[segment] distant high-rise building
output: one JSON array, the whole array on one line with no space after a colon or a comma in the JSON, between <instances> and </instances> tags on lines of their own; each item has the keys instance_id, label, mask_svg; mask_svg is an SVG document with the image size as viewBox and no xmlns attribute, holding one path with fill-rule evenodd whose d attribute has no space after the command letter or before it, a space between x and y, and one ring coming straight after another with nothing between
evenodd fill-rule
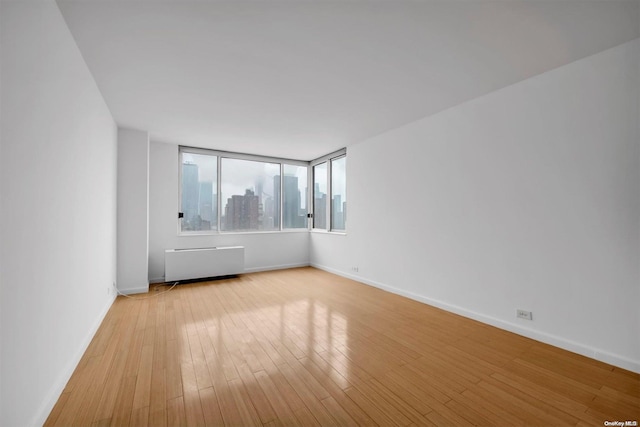
<instances>
[{"instance_id":1,"label":"distant high-rise building","mask_svg":"<svg viewBox=\"0 0 640 427\"><path fill-rule=\"evenodd\" d=\"M259 203L263 203L263 195L264 189L263 191L264 186L263 179L264 178L260 177L258 178L257 178L254 184L254 188L255 190L254 194L259 198Z\"/></svg>"},{"instance_id":2,"label":"distant high-rise building","mask_svg":"<svg viewBox=\"0 0 640 427\"><path fill-rule=\"evenodd\" d=\"M301 197L298 185L298 177L287 175L283 176L282 185L283 190L281 195L280 188L280 175L274 176L274 187L275 191L274 204L274 218L275 228L279 227L280 215L280 205L278 202L283 196L282 205L282 210L283 228L304 228L306 219L306 212L301 212Z\"/></svg>"},{"instance_id":3,"label":"distant high-rise building","mask_svg":"<svg viewBox=\"0 0 640 427\"><path fill-rule=\"evenodd\" d=\"M264 213L264 206L262 202L260 201L262 200L258 195L258 224L257 229L261 230L264 229L265 218Z\"/></svg>"},{"instance_id":4,"label":"distant high-rise building","mask_svg":"<svg viewBox=\"0 0 640 427\"><path fill-rule=\"evenodd\" d=\"M308 205L307 207L308 201L308 191L309 191L308 187L305 187L304 194L305 192L304 196L302 208L305 212L308 211ZM306 213L305 214L306 216Z\"/></svg>"},{"instance_id":5,"label":"distant high-rise building","mask_svg":"<svg viewBox=\"0 0 640 427\"><path fill-rule=\"evenodd\" d=\"M280 175L273 176L274 188L274 200L281 200L282 195L281 194L281 188ZM274 208L273 216L274 218L274 227L279 228L280 226L280 206L278 203Z\"/></svg>"},{"instance_id":6,"label":"distant high-rise building","mask_svg":"<svg viewBox=\"0 0 640 427\"><path fill-rule=\"evenodd\" d=\"M347 203L345 200L342 204L343 210L342 208L343 224L343 228L346 229L347 217Z\"/></svg>"},{"instance_id":7,"label":"distant high-rise building","mask_svg":"<svg viewBox=\"0 0 640 427\"><path fill-rule=\"evenodd\" d=\"M326 213L327 205L327 195L320 192L319 184L317 182L315 185L314 197L313 216L313 227L322 229L326 228L327 222L327 217Z\"/></svg>"},{"instance_id":8,"label":"distant high-rise building","mask_svg":"<svg viewBox=\"0 0 640 427\"><path fill-rule=\"evenodd\" d=\"M198 165L190 163L183 163L182 180L182 207L181 207L183 214L183 229L191 230L198 229L194 226L198 220L199 199L200 191L198 179Z\"/></svg>"},{"instance_id":9,"label":"distant high-rise building","mask_svg":"<svg viewBox=\"0 0 640 427\"><path fill-rule=\"evenodd\" d=\"M275 214L276 207L275 206L274 199L268 196L264 198L264 202L262 205L264 209L262 213L261 229L266 230L272 230L277 227L276 223Z\"/></svg>"},{"instance_id":10,"label":"distant high-rise building","mask_svg":"<svg viewBox=\"0 0 640 427\"><path fill-rule=\"evenodd\" d=\"M345 222L344 217L343 204L341 200L341 195L334 195L332 202L332 223L331 225L332 229L342 230L345 229Z\"/></svg>"},{"instance_id":11,"label":"distant high-rise building","mask_svg":"<svg viewBox=\"0 0 640 427\"><path fill-rule=\"evenodd\" d=\"M260 206L259 198L252 190L247 189L244 195L235 195L227 199L227 204L225 209L224 230L259 230Z\"/></svg>"},{"instance_id":12,"label":"distant high-rise building","mask_svg":"<svg viewBox=\"0 0 640 427\"><path fill-rule=\"evenodd\" d=\"M201 225L200 229L209 230L217 226L215 218L213 187L213 183L209 181L199 182L199 209L198 209Z\"/></svg>"}]
</instances>

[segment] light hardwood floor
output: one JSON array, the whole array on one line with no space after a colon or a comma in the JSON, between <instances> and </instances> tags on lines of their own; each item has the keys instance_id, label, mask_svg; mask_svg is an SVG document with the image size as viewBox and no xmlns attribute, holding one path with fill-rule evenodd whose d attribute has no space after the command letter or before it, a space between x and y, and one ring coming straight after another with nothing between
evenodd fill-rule
<instances>
[{"instance_id":1,"label":"light hardwood floor","mask_svg":"<svg viewBox=\"0 0 640 427\"><path fill-rule=\"evenodd\" d=\"M481 425L515 426L604 425L604 421L640 420L640 375L577 355L313 268L247 274L238 278L182 285L154 298L135 300L118 297L45 424L51 426L79 426L284 425L423 425L452 426ZM152 289L151 294L167 289L162 286Z\"/></svg>"}]
</instances>

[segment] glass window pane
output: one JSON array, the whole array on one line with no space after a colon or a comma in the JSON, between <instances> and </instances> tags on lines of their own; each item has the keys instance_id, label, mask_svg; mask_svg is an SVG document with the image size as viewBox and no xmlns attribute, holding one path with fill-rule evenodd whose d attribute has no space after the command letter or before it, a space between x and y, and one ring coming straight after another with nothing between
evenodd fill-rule
<instances>
[{"instance_id":1,"label":"glass window pane","mask_svg":"<svg viewBox=\"0 0 640 427\"><path fill-rule=\"evenodd\" d=\"M181 208L183 215L181 222L181 231L204 231L217 230L217 157L215 156L182 152Z\"/></svg>"},{"instance_id":2,"label":"glass window pane","mask_svg":"<svg viewBox=\"0 0 640 427\"><path fill-rule=\"evenodd\" d=\"M313 228L326 229L327 227L326 217L327 199L327 162L314 166L313 177L314 175L314 190L313 194L314 199L313 210Z\"/></svg>"},{"instance_id":3,"label":"glass window pane","mask_svg":"<svg viewBox=\"0 0 640 427\"><path fill-rule=\"evenodd\" d=\"M283 228L307 228L307 167L283 164L284 171L282 184L283 192L283 209L282 213L283 223Z\"/></svg>"},{"instance_id":4,"label":"glass window pane","mask_svg":"<svg viewBox=\"0 0 640 427\"><path fill-rule=\"evenodd\" d=\"M346 172L346 156L332 160L331 168L331 191L332 195L331 206L331 227L335 230L345 230L346 224Z\"/></svg>"},{"instance_id":5,"label":"glass window pane","mask_svg":"<svg viewBox=\"0 0 640 427\"><path fill-rule=\"evenodd\" d=\"M226 231L252 231L279 230L279 215L277 207L280 203L279 197L280 191L280 164L225 158L221 159L221 230Z\"/></svg>"}]
</instances>

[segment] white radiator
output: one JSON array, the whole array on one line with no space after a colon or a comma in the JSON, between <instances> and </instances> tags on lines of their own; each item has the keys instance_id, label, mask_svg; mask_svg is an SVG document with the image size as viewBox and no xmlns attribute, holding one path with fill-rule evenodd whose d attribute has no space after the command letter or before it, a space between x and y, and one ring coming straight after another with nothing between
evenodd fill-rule
<instances>
[{"instance_id":1,"label":"white radiator","mask_svg":"<svg viewBox=\"0 0 640 427\"><path fill-rule=\"evenodd\" d=\"M240 274L244 272L244 246L234 246L232 247L220 247L189 249L171 249L165 251L165 282L222 276Z\"/></svg>"}]
</instances>

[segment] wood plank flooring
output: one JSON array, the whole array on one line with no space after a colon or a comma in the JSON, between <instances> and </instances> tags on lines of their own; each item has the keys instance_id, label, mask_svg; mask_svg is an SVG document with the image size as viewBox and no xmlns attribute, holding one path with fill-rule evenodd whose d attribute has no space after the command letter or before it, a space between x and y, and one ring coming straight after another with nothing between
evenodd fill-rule
<instances>
[{"instance_id":1,"label":"wood plank flooring","mask_svg":"<svg viewBox=\"0 0 640 427\"><path fill-rule=\"evenodd\" d=\"M138 299L117 298L45 424L49 426L282 426L342 425L517 426L603 426L605 421L640 420L640 375L595 361L313 268L247 274L237 278L181 285L154 298ZM167 286L153 287L149 295L166 290Z\"/></svg>"}]
</instances>

